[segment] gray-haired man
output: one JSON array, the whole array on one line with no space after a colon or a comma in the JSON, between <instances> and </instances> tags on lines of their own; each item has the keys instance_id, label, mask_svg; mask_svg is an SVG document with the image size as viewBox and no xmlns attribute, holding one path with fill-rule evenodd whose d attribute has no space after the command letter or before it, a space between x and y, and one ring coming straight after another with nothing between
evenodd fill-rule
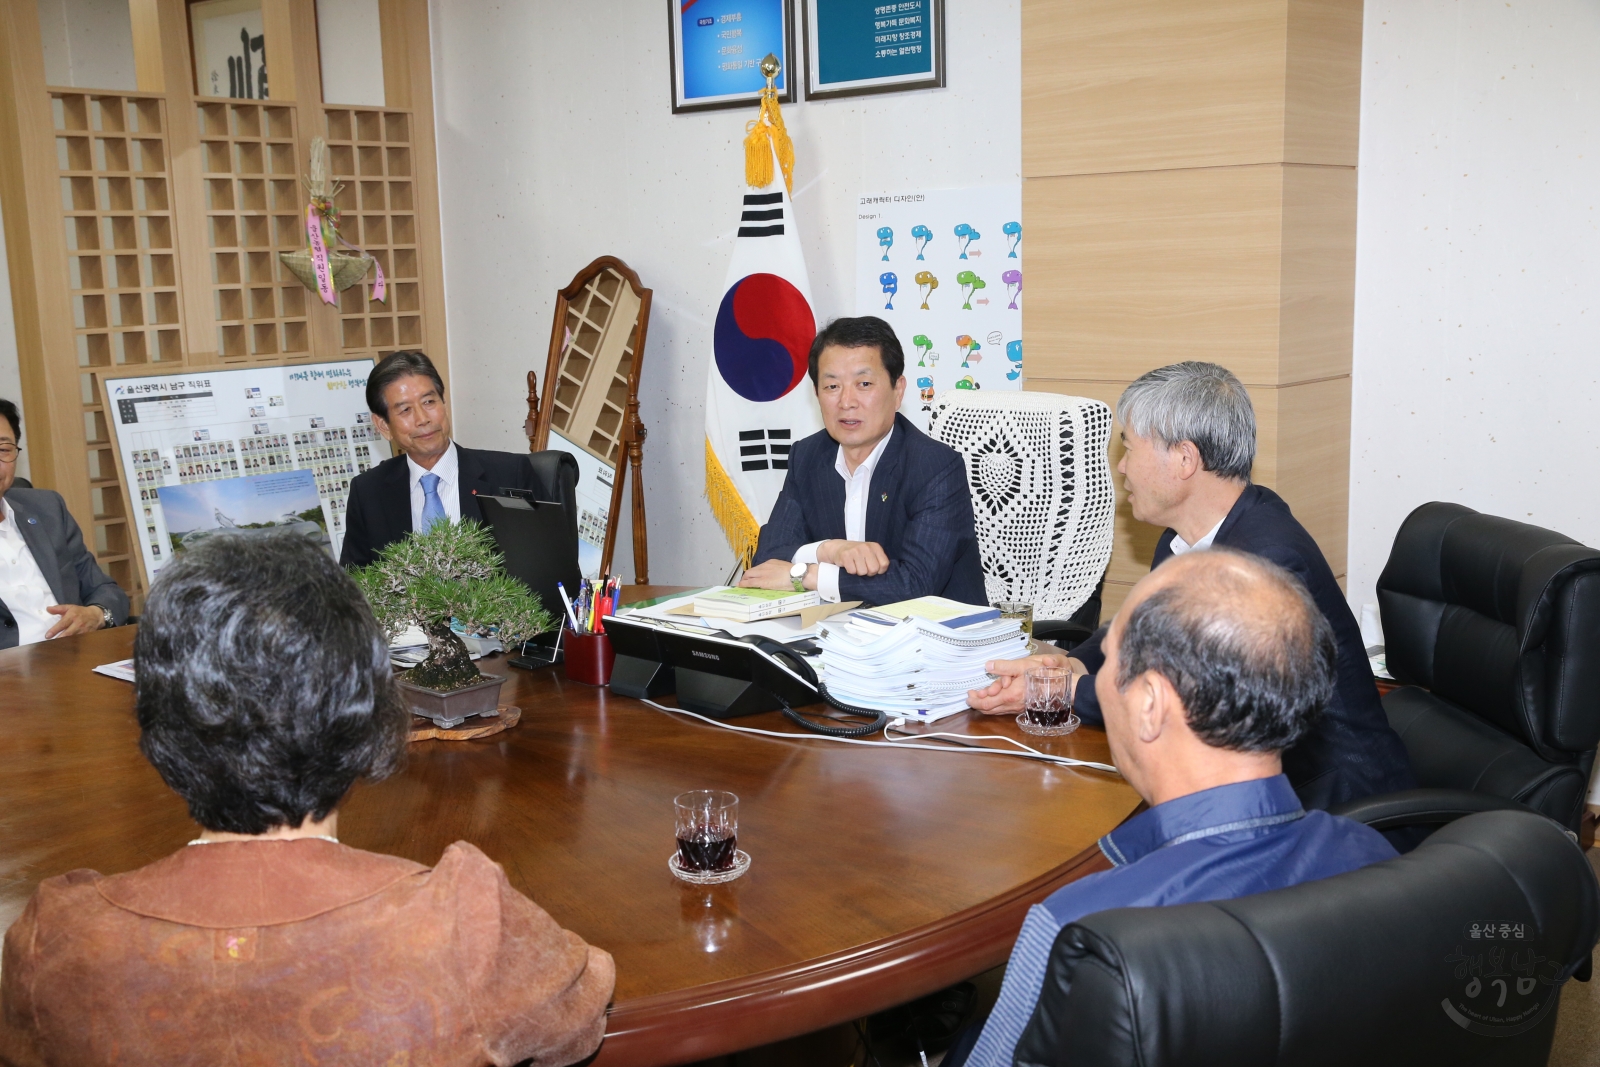
<instances>
[{"instance_id":1,"label":"gray-haired man","mask_svg":"<svg viewBox=\"0 0 1600 1067\"><path fill-rule=\"evenodd\" d=\"M1405 747L1384 716L1356 621L1320 549L1277 493L1249 482L1256 444L1254 411L1245 388L1231 372L1214 363L1184 362L1150 371L1130 385L1119 400L1118 411L1126 453L1119 466L1135 519L1167 527L1158 543L1151 567L1196 548L1227 547L1263 557L1292 572L1306 587L1332 627L1338 648L1335 696L1318 725L1283 755L1284 770L1305 806L1321 809L1370 795L1415 787ZM1013 713L1021 707L1023 671L1044 660L1059 663L1063 657L1049 656L989 664L999 681L970 695L972 707L991 714ZM1103 664L1103 630L1072 651L1071 667L1080 674L1092 674ZM1075 710L1085 721L1098 726L1102 719L1092 676L1075 689Z\"/></svg>"}]
</instances>

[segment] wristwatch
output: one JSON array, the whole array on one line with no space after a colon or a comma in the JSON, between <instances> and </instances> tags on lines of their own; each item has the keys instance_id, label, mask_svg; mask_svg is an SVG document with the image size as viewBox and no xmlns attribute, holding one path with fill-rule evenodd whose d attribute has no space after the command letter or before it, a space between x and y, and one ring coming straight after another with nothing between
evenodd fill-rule
<instances>
[{"instance_id":1,"label":"wristwatch","mask_svg":"<svg viewBox=\"0 0 1600 1067\"><path fill-rule=\"evenodd\" d=\"M109 608L100 605L102 611L104 628L109 628L113 626L114 618L113 614Z\"/></svg>"},{"instance_id":2,"label":"wristwatch","mask_svg":"<svg viewBox=\"0 0 1600 1067\"><path fill-rule=\"evenodd\" d=\"M808 569L808 564L800 562L794 562L790 569L790 575L793 587L796 592L804 592L804 587L803 581Z\"/></svg>"}]
</instances>

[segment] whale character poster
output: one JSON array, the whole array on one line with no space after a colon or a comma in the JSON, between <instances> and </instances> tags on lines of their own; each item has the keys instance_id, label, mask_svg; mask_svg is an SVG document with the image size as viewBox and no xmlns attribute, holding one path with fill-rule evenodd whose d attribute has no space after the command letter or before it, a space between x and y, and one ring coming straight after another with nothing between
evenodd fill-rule
<instances>
[{"instance_id":1,"label":"whale character poster","mask_svg":"<svg viewBox=\"0 0 1600 1067\"><path fill-rule=\"evenodd\" d=\"M900 410L920 428L927 429L935 397L951 389L1021 389L1023 372L1022 315L1023 285L1023 236L1020 182L970 188L861 194L858 198L855 314L881 316L893 326L905 352L908 387Z\"/></svg>"}]
</instances>

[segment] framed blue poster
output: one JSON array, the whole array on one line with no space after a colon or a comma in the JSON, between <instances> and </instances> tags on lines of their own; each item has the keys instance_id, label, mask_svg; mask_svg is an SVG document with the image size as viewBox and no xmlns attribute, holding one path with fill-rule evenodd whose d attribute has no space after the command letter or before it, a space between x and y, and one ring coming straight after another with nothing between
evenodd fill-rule
<instances>
[{"instance_id":1,"label":"framed blue poster","mask_svg":"<svg viewBox=\"0 0 1600 1067\"><path fill-rule=\"evenodd\" d=\"M941 87L945 84L943 0L803 0L807 99L817 99Z\"/></svg>"},{"instance_id":2,"label":"framed blue poster","mask_svg":"<svg viewBox=\"0 0 1600 1067\"><path fill-rule=\"evenodd\" d=\"M668 0L672 55L672 112L677 113L755 105L766 82L759 68L762 58L770 53L777 56L783 66L775 80L780 102L793 103L797 98L794 86L791 0Z\"/></svg>"}]
</instances>

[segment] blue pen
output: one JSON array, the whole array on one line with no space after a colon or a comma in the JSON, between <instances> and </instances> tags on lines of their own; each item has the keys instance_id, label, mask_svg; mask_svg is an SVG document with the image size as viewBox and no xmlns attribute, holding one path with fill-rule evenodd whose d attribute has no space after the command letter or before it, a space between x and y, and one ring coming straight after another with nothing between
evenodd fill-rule
<instances>
[{"instance_id":1,"label":"blue pen","mask_svg":"<svg viewBox=\"0 0 1600 1067\"><path fill-rule=\"evenodd\" d=\"M565 605L567 615L572 628L576 633L577 629L577 623L571 600L566 592L562 583L558 582L558 591Z\"/></svg>"}]
</instances>

